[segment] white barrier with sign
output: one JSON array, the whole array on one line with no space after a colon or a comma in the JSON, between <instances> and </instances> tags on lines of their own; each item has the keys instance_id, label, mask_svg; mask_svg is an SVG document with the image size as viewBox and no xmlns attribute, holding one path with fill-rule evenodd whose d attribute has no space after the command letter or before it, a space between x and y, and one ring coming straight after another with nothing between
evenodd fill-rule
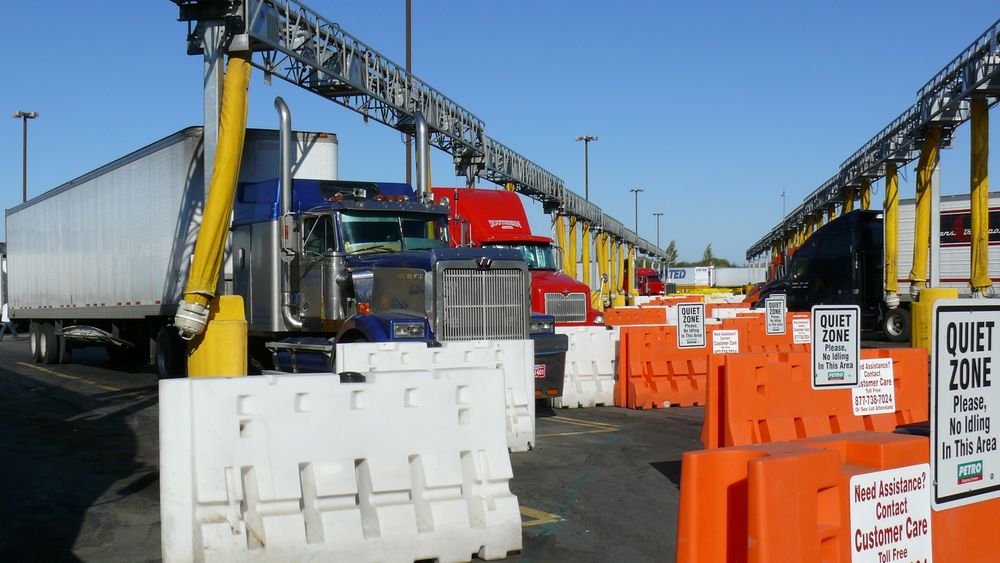
<instances>
[{"instance_id":1,"label":"white barrier with sign","mask_svg":"<svg viewBox=\"0 0 1000 563\"><path fill-rule=\"evenodd\" d=\"M1000 305L984 305L972 300L949 299L935 301L932 324L931 409L931 440L932 502L935 510L942 510L1000 497L1000 453L997 436L998 426L992 423L1000 418L1000 384L997 369L1000 364Z\"/></svg>"},{"instance_id":2,"label":"white barrier with sign","mask_svg":"<svg viewBox=\"0 0 1000 563\"><path fill-rule=\"evenodd\" d=\"M450 341L441 343L440 347L429 347L423 342L355 343L337 345L335 364L337 373L348 371L364 373L380 373L421 369L488 368L500 368L504 375L507 430L507 444L512 452L526 452L535 446L534 343L530 340L514 340L494 341L480 340L476 341Z\"/></svg>"},{"instance_id":3,"label":"white barrier with sign","mask_svg":"<svg viewBox=\"0 0 1000 563\"><path fill-rule=\"evenodd\" d=\"M812 389L827 389L852 387L857 385L859 376L858 364L860 357L860 308L856 305L817 305L812 307L812 335L811 358Z\"/></svg>"},{"instance_id":4,"label":"white barrier with sign","mask_svg":"<svg viewBox=\"0 0 1000 563\"><path fill-rule=\"evenodd\" d=\"M522 547L518 499L509 490L512 471L504 436L503 405L495 398L504 392L501 370L483 368L370 374L365 383L341 383L340 376L329 374L173 379L159 383L161 547L164 562L212 561L216 562L329 560L359 562L424 560L469 561L473 554L494 560Z\"/></svg>"},{"instance_id":5,"label":"white barrier with sign","mask_svg":"<svg viewBox=\"0 0 1000 563\"><path fill-rule=\"evenodd\" d=\"M602 405L613 406L613 391L615 374L616 342L615 332L602 326L580 327L556 326L556 333L568 335L569 341L569 348L567 352L565 376L562 396L551 400L554 407L563 408L592 407Z\"/></svg>"},{"instance_id":6,"label":"white barrier with sign","mask_svg":"<svg viewBox=\"0 0 1000 563\"><path fill-rule=\"evenodd\" d=\"M894 469L856 475L850 478L850 537L852 563L932 562L931 512L928 490L930 483L930 472L928 463Z\"/></svg>"}]
</instances>

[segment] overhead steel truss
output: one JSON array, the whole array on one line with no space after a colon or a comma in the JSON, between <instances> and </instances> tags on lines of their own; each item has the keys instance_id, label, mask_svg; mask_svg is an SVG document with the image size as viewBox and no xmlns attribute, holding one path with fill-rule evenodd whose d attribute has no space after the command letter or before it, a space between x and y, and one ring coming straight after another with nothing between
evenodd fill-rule
<instances>
[{"instance_id":1,"label":"overhead steel truss","mask_svg":"<svg viewBox=\"0 0 1000 563\"><path fill-rule=\"evenodd\" d=\"M810 218L828 209L830 205L841 202L846 191L857 189L863 178L874 179L884 176L886 162L894 161L900 166L915 160L919 155L918 147L928 126L935 125L942 127L942 146L949 147L954 130L969 118L969 100L976 96L1000 96L1000 20L998 20L941 70L918 91L916 102L842 163L837 174L811 193L805 200L766 235L748 249L746 256L748 260L769 252L773 245L785 240Z\"/></svg>"},{"instance_id":2,"label":"overhead steel truss","mask_svg":"<svg viewBox=\"0 0 1000 563\"><path fill-rule=\"evenodd\" d=\"M251 64L263 71L268 78L275 76L319 95L371 119L408 134L413 134L415 112L422 112L431 130L430 143L453 157L458 176L475 176L502 186L513 186L516 191L542 202L547 211L557 211L583 220L655 258L666 258L664 252L568 189L560 178L486 134L485 122L469 111L357 38L297 0L172 0L181 7L181 19L201 22L208 18L224 22L230 39L230 50L249 50L253 52Z\"/></svg>"}]
</instances>

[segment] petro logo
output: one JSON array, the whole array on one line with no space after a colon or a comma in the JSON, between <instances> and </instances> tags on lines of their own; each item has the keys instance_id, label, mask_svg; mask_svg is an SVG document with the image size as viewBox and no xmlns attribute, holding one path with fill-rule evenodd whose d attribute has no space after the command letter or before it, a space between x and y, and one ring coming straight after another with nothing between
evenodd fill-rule
<instances>
[{"instance_id":1,"label":"petro logo","mask_svg":"<svg viewBox=\"0 0 1000 563\"><path fill-rule=\"evenodd\" d=\"M841 381L845 380L846 376L845 372L830 372L828 375L828 380L833 381Z\"/></svg>"},{"instance_id":2,"label":"petro logo","mask_svg":"<svg viewBox=\"0 0 1000 563\"><path fill-rule=\"evenodd\" d=\"M981 460L965 463L957 465L957 484L964 484L982 480L983 478L983 464Z\"/></svg>"}]
</instances>

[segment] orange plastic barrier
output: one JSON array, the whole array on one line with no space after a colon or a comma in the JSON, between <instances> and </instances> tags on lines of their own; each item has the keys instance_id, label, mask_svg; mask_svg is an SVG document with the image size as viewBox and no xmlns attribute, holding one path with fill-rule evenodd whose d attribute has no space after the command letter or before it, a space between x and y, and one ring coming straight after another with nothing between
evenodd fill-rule
<instances>
[{"instance_id":1,"label":"orange plastic barrier","mask_svg":"<svg viewBox=\"0 0 1000 563\"><path fill-rule=\"evenodd\" d=\"M792 326L793 318L809 318L809 315L801 313L786 313L786 333L782 335L767 335L766 330L766 318L761 314L753 313L749 314L737 314L736 318L722 319L722 328L735 329L741 330L741 349L743 346L743 339L746 339L746 351L759 353L778 352L810 351L810 344L794 344Z\"/></svg>"},{"instance_id":2,"label":"orange plastic barrier","mask_svg":"<svg viewBox=\"0 0 1000 563\"><path fill-rule=\"evenodd\" d=\"M928 420L928 357L925 349L862 349L861 359L892 358L893 368L896 412L886 414L854 416L852 389L812 390L810 376L810 355L805 353L741 354L715 357L708 366L705 385L707 402L701 441L706 448L754 444L855 431L890 431L898 425Z\"/></svg>"},{"instance_id":3,"label":"orange plastic barrier","mask_svg":"<svg viewBox=\"0 0 1000 563\"><path fill-rule=\"evenodd\" d=\"M605 324L612 326L639 325L659 325L666 324L667 320L667 308L659 306L648 306L644 307L620 307L610 308L605 310Z\"/></svg>"},{"instance_id":4,"label":"orange plastic barrier","mask_svg":"<svg viewBox=\"0 0 1000 563\"><path fill-rule=\"evenodd\" d=\"M929 446L927 437L875 432L858 432L786 442L690 452L683 455L676 560L681 563L784 563L813 562L846 563L851 560L850 477L856 475L928 462ZM1000 535L993 531L996 514L1000 513L1000 498L931 514L931 528L934 560L942 561L982 562L995 561L1000 547Z\"/></svg>"},{"instance_id":5,"label":"orange plastic barrier","mask_svg":"<svg viewBox=\"0 0 1000 563\"><path fill-rule=\"evenodd\" d=\"M706 395L706 378L711 348L713 324L706 327L706 348L681 349L677 347L677 329L673 326L638 326L622 327L619 338L618 373L614 394L616 406L641 409L658 408L666 405L675 406L689 406L697 404L704 404Z\"/></svg>"}]
</instances>

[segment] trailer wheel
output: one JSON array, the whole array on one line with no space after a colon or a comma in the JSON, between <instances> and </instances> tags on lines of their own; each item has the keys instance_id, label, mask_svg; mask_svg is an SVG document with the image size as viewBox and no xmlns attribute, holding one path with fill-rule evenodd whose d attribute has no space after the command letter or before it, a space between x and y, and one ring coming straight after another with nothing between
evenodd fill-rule
<instances>
[{"instance_id":1,"label":"trailer wheel","mask_svg":"<svg viewBox=\"0 0 1000 563\"><path fill-rule=\"evenodd\" d=\"M60 337L56 334L55 325L50 322L42 322L40 326L39 349L41 360L46 364L58 364L61 356Z\"/></svg>"},{"instance_id":2,"label":"trailer wheel","mask_svg":"<svg viewBox=\"0 0 1000 563\"><path fill-rule=\"evenodd\" d=\"M911 332L911 317L909 311L901 307L887 310L883 318L882 329L886 337L893 342L906 342L910 340Z\"/></svg>"},{"instance_id":3,"label":"trailer wheel","mask_svg":"<svg viewBox=\"0 0 1000 563\"><path fill-rule=\"evenodd\" d=\"M42 360L40 349L40 325L35 321L31 321L29 325L29 339L30 351L33 362L40 363Z\"/></svg>"},{"instance_id":4,"label":"trailer wheel","mask_svg":"<svg viewBox=\"0 0 1000 563\"><path fill-rule=\"evenodd\" d=\"M159 329L156 340L156 366L159 379L186 377L186 345L173 328L164 326Z\"/></svg>"}]
</instances>

